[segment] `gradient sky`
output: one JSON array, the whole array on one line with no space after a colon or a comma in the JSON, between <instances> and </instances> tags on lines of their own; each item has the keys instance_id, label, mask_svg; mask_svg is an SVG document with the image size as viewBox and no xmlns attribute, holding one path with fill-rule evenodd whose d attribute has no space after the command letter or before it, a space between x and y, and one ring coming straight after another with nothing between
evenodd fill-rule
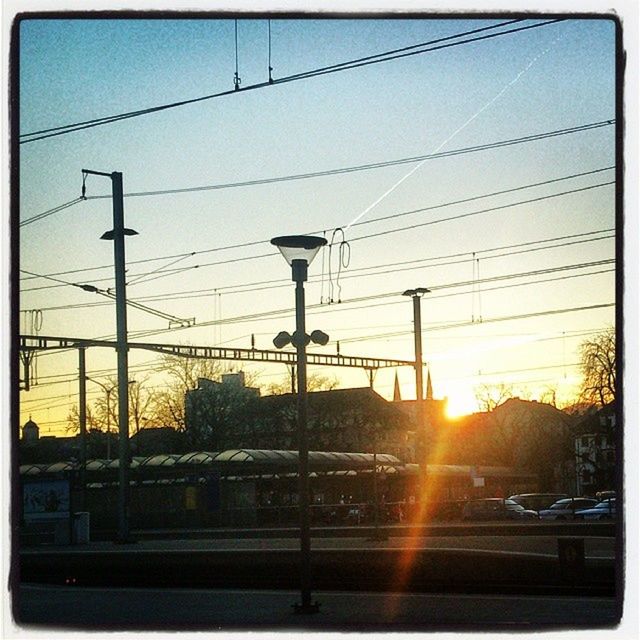
<instances>
[{"instance_id":1,"label":"gradient sky","mask_svg":"<svg viewBox=\"0 0 640 640\"><path fill-rule=\"evenodd\" d=\"M511 382L537 399L549 384L557 388L560 401L570 399L579 380L577 347L589 334L614 325L614 306L493 323L494 318L614 303L614 188L612 184L520 205L514 203L614 181L615 126L607 127L475 153L338 175L244 187L125 199L125 223L141 234L127 239L128 297L178 317L197 319L194 329L167 331L167 321L131 308L127 317L132 341L140 331L159 331L149 341L249 347L252 333L258 348L272 349L271 338L282 329L293 331L294 315L211 326L210 322L293 307L294 296L289 267L267 241L277 235L323 231L329 240L337 227L347 228L351 261L340 271L341 302L308 309L307 327L327 331L332 341L319 352L334 353L339 340L342 354L413 359L412 302L400 293L419 285L434 289L422 302L424 359L429 363L436 397L448 396L453 411L473 411L476 385ZM80 196L81 169L123 172L125 193L240 182L381 162L480 145L615 119L615 23L606 19L570 19L548 26L360 68L227 96L20 146L20 221ZM20 134L232 89L235 69L234 20L25 20L20 27ZM503 22L481 19L271 20L273 77L278 78ZM113 287L112 244L98 239L112 224L110 199L90 199L19 229L20 269L67 282ZM41 335L95 338L115 335L115 307L107 301L70 285L20 273L20 331L30 333L31 310L42 310ZM21 395L21 425L31 416L46 434L64 435L67 409L77 401L77 354L41 354L37 363L39 384ZM244 19L238 22L238 59L243 88L268 78L268 20ZM329 290L327 250L311 266L306 298L309 306L326 301ZM130 351L131 377L161 386L153 353ZM594 232L590 235L551 243L590 241L499 257L488 250ZM116 369L114 352L91 348L88 355L89 376L102 380ZM338 375L341 387L368 385L366 373L358 370L311 369L323 375ZM285 377L283 365L237 363L235 367L258 372L263 385ZM598 173L450 206L439 205L601 169ZM475 285L440 288L445 285L567 266L572 269ZM379 371L373 388L390 399L395 369ZM87 196L109 195L109 179L89 176ZM413 370L397 369L404 398L415 397ZM512 204L490 212L402 231L403 227ZM180 267L180 272L135 282L142 273ZM379 222L373 219L428 207L432 209ZM208 263L264 254L270 256L212 266ZM211 251L254 241L264 242L250 247ZM102 392L89 382L89 401ZM277 279L278 289L255 284ZM338 245L332 250L334 285ZM241 293L224 288L248 284ZM472 321L459 329L442 326Z\"/></svg>"}]
</instances>

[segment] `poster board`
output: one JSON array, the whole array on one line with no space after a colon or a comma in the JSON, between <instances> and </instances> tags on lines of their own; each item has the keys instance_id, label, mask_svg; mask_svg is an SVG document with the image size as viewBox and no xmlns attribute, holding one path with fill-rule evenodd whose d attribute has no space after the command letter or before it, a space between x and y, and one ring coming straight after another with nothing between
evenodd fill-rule
<instances>
[{"instance_id":1,"label":"poster board","mask_svg":"<svg viewBox=\"0 0 640 640\"><path fill-rule=\"evenodd\" d=\"M24 481L22 493L23 497L23 513L25 521L29 521L70 518L70 479L34 479Z\"/></svg>"}]
</instances>

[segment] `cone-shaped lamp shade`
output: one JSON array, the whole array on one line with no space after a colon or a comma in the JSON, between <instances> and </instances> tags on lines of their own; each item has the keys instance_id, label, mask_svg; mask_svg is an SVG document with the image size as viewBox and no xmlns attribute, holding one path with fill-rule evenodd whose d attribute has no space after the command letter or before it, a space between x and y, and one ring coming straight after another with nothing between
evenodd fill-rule
<instances>
[{"instance_id":1,"label":"cone-shaped lamp shade","mask_svg":"<svg viewBox=\"0 0 640 640\"><path fill-rule=\"evenodd\" d=\"M292 261L297 259L304 260L309 264L312 262L321 247L328 242L325 238L314 236L301 236L282 236L271 239L271 244L277 246L288 263L292 266Z\"/></svg>"}]
</instances>

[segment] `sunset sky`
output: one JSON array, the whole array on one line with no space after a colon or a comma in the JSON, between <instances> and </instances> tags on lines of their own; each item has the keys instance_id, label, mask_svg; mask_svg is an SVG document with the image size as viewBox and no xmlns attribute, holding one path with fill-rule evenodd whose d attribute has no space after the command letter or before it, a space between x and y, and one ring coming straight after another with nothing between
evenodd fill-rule
<instances>
[{"instance_id":1,"label":"sunset sky","mask_svg":"<svg viewBox=\"0 0 640 640\"><path fill-rule=\"evenodd\" d=\"M24 20L20 26L20 213L19 240L20 332L62 337L115 338L115 304L72 285L89 284L105 290L113 286L113 246L99 237L113 226L109 179L88 176L85 200L34 221L29 219L80 197L83 169L124 173L125 224L140 234L126 238L127 298L179 318L196 318L194 328L168 330L168 321L130 307L127 315L130 340L196 345L250 347L253 333L257 348L270 349L278 331L294 329L294 312L274 317L270 312L294 308L294 290L289 267L268 240L277 235L316 233L335 243L311 264L307 289L307 328L328 332L331 342L312 351L352 355L413 360L412 301L401 293L416 286L432 289L422 300L423 346L436 397L448 397L452 415L476 410L475 390L479 385L507 383L536 400L553 386L560 402L570 402L580 381L578 347L586 337L615 325L615 23L605 18L552 20L541 16L515 22L515 17L462 19L283 19L238 20L228 19ZM66 435L66 413L78 400L77 353L42 353L37 359L37 386L20 394L20 423L32 416L44 435ZM237 54L240 92L43 139L32 132L233 90ZM130 378L161 389L157 354L131 349ZM416 397L412 368L379 370L373 389L390 400L396 372L404 399ZM115 374L116 352L93 348L87 353L88 375L102 381ZM363 66L251 89L268 80L269 59L276 80L363 58ZM452 46L372 64L371 56L438 40ZM341 388L368 385L363 370L312 368L309 372L338 377ZM284 365L237 363L234 368L258 373L262 385L286 378ZM89 381L89 402L104 393Z\"/></svg>"}]
</instances>

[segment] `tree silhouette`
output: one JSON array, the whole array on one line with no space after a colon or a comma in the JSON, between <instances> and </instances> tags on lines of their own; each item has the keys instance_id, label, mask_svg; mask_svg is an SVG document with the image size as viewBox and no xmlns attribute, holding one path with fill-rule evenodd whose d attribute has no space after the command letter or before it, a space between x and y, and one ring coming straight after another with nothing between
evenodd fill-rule
<instances>
[{"instance_id":1,"label":"tree silhouette","mask_svg":"<svg viewBox=\"0 0 640 640\"><path fill-rule=\"evenodd\" d=\"M615 329L611 327L593 337L582 342L580 348L582 378L581 399L586 402L602 407L616 399L616 340Z\"/></svg>"}]
</instances>

